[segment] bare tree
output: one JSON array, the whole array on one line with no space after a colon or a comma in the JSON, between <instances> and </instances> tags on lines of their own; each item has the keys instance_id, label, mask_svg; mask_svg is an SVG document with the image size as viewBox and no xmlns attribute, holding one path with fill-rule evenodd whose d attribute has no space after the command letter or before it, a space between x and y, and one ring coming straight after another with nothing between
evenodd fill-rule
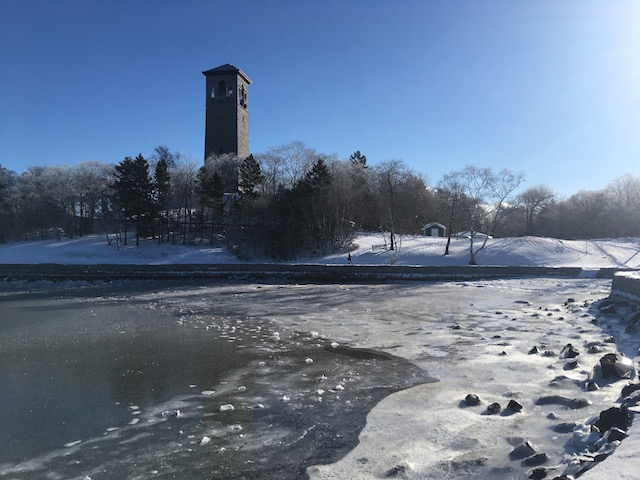
<instances>
[{"instance_id":1,"label":"bare tree","mask_svg":"<svg viewBox=\"0 0 640 480\"><path fill-rule=\"evenodd\" d=\"M239 160L236 154L222 154L220 155L210 155L205 161L205 167L208 171L210 175L217 174L222 179L225 193L236 193L238 190L239 166Z\"/></svg>"},{"instance_id":2,"label":"bare tree","mask_svg":"<svg viewBox=\"0 0 640 480\"><path fill-rule=\"evenodd\" d=\"M610 208L609 220L611 223L609 231L612 234L628 236L636 236L640 234L640 178L634 176L630 174L625 174L615 179L607 188L613 203Z\"/></svg>"},{"instance_id":3,"label":"bare tree","mask_svg":"<svg viewBox=\"0 0 640 480\"><path fill-rule=\"evenodd\" d=\"M265 195L275 196L281 186L284 187L283 181L284 175L284 160L272 147L265 153L254 155L260 165L262 173L263 173L262 194Z\"/></svg>"},{"instance_id":4,"label":"bare tree","mask_svg":"<svg viewBox=\"0 0 640 480\"><path fill-rule=\"evenodd\" d=\"M256 159L260 164L262 172L264 176L265 193L275 195L280 188L291 189L303 178L319 156L330 159L330 157L323 155L319 155L312 149L308 147L302 142L295 141L288 144L269 148L266 153L256 155Z\"/></svg>"},{"instance_id":5,"label":"bare tree","mask_svg":"<svg viewBox=\"0 0 640 480\"><path fill-rule=\"evenodd\" d=\"M169 147L163 146L156 146L153 153L149 159L150 169L155 170L157 163L162 160L166 163L168 169L172 169L176 167L176 162L178 158L179 154L170 151Z\"/></svg>"},{"instance_id":6,"label":"bare tree","mask_svg":"<svg viewBox=\"0 0 640 480\"><path fill-rule=\"evenodd\" d=\"M539 213L553 201L555 197L555 193L550 189L544 185L540 185L528 188L517 196L517 203L522 207L525 218L525 230L527 235L534 235L534 226L535 220Z\"/></svg>"},{"instance_id":7,"label":"bare tree","mask_svg":"<svg viewBox=\"0 0 640 480\"><path fill-rule=\"evenodd\" d=\"M640 178L636 177L629 173L627 173L616 178L608 187L608 189L612 194L617 202L626 208L637 206L640 202Z\"/></svg>"},{"instance_id":8,"label":"bare tree","mask_svg":"<svg viewBox=\"0 0 640 480\"><path fill-rule=\"evenodd\" d=\"M395 200L396 200L396 233L414 234L418 233L427 220L434 218L435 212L435 203L428 185L429 180L426 175L415 173L410 171L402 183Z\"/></svg>"},{"instance_id":9,"label":"bare tree","mask_svg":"<svg viewBox=\"0 0 640 480\"><path fill-rule=\"evenodd\" d=\"M444 175L440 183L440 192L443 194L448 206L448 216L447 239L444 255L449 255L449 251L451 239L453 232L457 213L458 204L462 195L464 194L464 186L461 172L453 172Z\"/></svg>"},{"instance_id":10,"label":"bare tree","mask_svg":"<svg viewBox=\"0 0 640 480\"><path fill-rule=\"evenodd\" d=\"M293 185L303 178L310 169L315 161L318 157L317 153L312 149L308 147L302 142L295 141L278 148L278 153L284 158L284 173L289 182Z\"/></svg>"},{"instance_id":11,"label":"bare tree","mask_svg":"<svg viewBox=\"0 0 640 480\"><path fill-rule=\"evenodd\" d=\"M172 205L174 212L174 219L181 234L183 243L192 242L193 228L194 224L193 219L195 197L194 193L197 179L198 164L190 158L178 155L175 168L172 173L172 180L171 184L173 201ZM176 229L174 228L172 241L175 242Z\"/></svg>"},{"instance_id":12,"label":"bare tree","mask_svg":"<svg viewBox=\"0 0 640 480\"><path fill-rule=\"evenodd\" d=\"M609 227L610 211L610 196L604 191L582 191L575 194L568 199L565 206L569 211L569 218L566 218L565 235L571 238L595 238L608 236L610 231Z\"/></svg>"},{"instance_id":13,"label":"bare tree","mask_svg":"<svg viewBox=\"0 0 640 480\"><path fill-rule=\"evenodd\" d=\"M395 234L397 210L397 198L401 184L408 178L411 172L404 162L401 160L394 159L380 163L376 167L379 190L384 199L389 219L388 225L390 233L390 250L395 250Z\"/></svg>"},{"instance_id":14,"label":"bare tree","mask_svg":"<svg viewBox=\"0 0 640 480\"><path fill-rule=\"evenodd\" d=\"M12 232L10 226L10 179L11 173L0 165L0 243L4 243Z\"/></svg>"},{"instance_id":15,"label":"bare tree","mask_svg":"<svg viewBox=\"0 0 640 480\"><path fill-rule=\"evenodd\" d=\"M469 265L476 265L476 256L486 245L488 239L492 234L507 200L519 186L523 179L523 173L515 174L506 168L495 174L490 168L480 168L468 165L459 173L465 195L472 201L471 208L471 218L468 226L470 242L470 254ZM474 240L480 228L485 229L483 242L480 247L474 247Z\"/></svg>"}]
</instances>

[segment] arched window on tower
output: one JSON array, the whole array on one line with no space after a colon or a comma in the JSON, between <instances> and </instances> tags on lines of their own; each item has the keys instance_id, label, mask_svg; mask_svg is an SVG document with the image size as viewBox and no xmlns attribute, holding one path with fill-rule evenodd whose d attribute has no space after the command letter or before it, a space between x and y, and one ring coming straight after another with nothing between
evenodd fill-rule
<instances>
[{"instance_id":1,"label":"arched window on tower","mask_svg":"<svg viewBox=\"0 0 640 480\"><path fill-rule=\"evenodd\" d=\"M215 86L213 89L212 87L211 94L211 98L215 98L215 89L216 91Z\"/></svg>"},{"instance_id":2,"label":"arched window on tower","mask_svg":"<svg viewBox=\"0 0 640 480\"><path fill-rule=\"evenodd\" d=\"M220 80L218 83L217 94L218 96L223 97L225 96L226 92L226 84L224 80Z\"/></svg>"},{"instance_id":3,"label":"arched window on tower","mask_svg":"<svg viewBox=\"0 0 640 480\"><path fill-rule=\"evenodd\" d=\"M242 85L240 91L240 104L241 106L246 107L247 102L246 101L246 93L244 85Z\"/></svg>"}]
</instances>

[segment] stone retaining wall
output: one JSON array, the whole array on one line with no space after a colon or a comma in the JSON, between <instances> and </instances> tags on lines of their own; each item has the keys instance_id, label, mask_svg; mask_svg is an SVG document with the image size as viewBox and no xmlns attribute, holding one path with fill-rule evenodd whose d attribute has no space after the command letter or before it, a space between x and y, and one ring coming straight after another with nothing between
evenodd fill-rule
<instances>
[{"instance_id":1,"label":"stone retaining wall","mask_svg":"<svg viewBox=\"0 0 640 480\"><path fill-rule=\"evenodd\" d=\"M616 298L620 298L631 302L637 305L640 305L640 272L635 271L633 272L618 272L614 274L611 290L611 297Z\"/></svg>"},{"instance_id":2,"label":"stone retaining wall","mask_svg":"<svg viewBox=\"0 0 640 480\"><path fill-rule=\"evenodd\" d=\"M156 280L185 279L207 279L231 281L273 281L271 280L321 283L357 282L466 280L471 279L527 277L528 276L577 278L583 271L579 268L472 266L375 266L263 264L179 265L65 265L51 264L29 265L0 265L0 280L8 281L15 280L47 280L51 281L82 280L86 281L135 279Z\"/></svg>"}]
</instances>

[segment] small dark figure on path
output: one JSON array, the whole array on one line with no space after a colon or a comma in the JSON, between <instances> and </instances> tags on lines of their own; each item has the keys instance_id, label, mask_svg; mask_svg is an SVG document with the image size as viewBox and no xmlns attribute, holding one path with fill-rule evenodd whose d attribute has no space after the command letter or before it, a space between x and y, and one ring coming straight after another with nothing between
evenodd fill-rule
<instances>
[{"instance_id":1,"label":"small dark figure on path","mask_svg":"<svg viewBox=\"0 0 640 480\"><path fill-rule=\"evenodd\" d=\"M349 266L350 265L352 264L352 258L349 252L347 259L348 261Z\"/></svg>"}]
</instances>

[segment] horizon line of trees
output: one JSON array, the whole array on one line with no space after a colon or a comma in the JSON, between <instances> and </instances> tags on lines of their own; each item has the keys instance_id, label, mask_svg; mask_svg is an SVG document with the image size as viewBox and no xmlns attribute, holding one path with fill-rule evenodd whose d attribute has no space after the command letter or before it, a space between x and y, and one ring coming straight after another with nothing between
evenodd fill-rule
<instances>
[{"instance_id":1,"label":"horizon line of trees","mask_svg":"<svg viewBox=\"0 0 640 480\"><path fill-rule=\"evenodd\" d=\"M100 233L118 245L129 243L133 234L138 245L140 238L154 238L159 242L224 244L240 257L265 256L282 259L333 252L351 244L357 230L387 232L390 250L398 249L398 235L419 234L422 226L433 221L446 225L449 237L443 254L447 254L451 235L463 231L470 232L470 263L475 263L475 255L484 247L487 236L541 236L567 239L640 236L640 178L625 173L600 191L581 191L566 199L560 199L548 186L539 185L520 190L524 175L507 170L498 171L470 165L447 174L432 186L426 176L414 171L401 160L390 160L371 166L358 150L346 160L319 153L297 141L240 160L234 155L211 156L202 166L160 145L149 158L128 156L116 165L87 161L71 167L56 166L32 167L20 175L0 167L0 242L67 236L71 237ZM474 241L476 231L484 233L484 242Z\"/></svg>"}]
</instances>

